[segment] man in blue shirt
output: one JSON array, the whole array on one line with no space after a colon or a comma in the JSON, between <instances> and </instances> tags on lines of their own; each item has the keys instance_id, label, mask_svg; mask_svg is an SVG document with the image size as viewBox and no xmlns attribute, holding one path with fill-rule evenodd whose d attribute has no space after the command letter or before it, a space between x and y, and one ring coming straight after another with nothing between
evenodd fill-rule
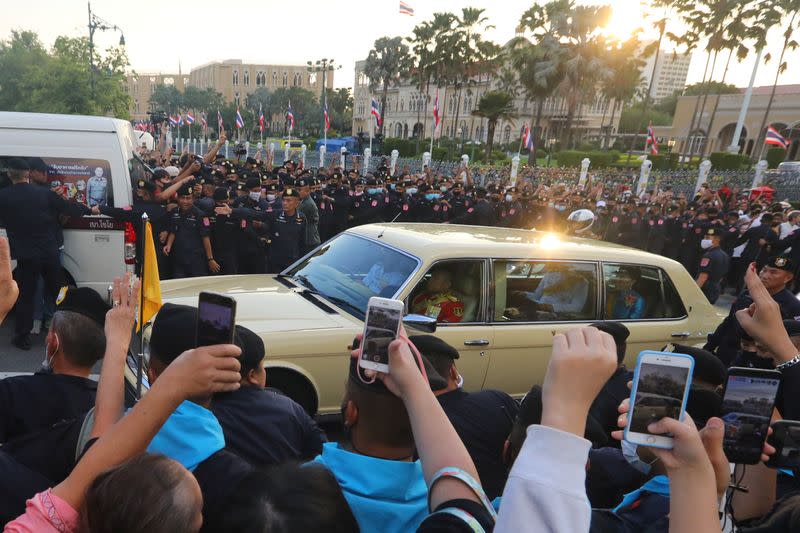
<instances>
[{"instance_id":1,"label":"man in blue shirt","mask_svg":"<svg viewBox=\"0 0 800 533\"><path fill-rule=\"evenodd\" d=\"M614 289L608 302L611 304L611 319L629 320L642 318L645 310L645 300L633 287L637 280L636 274L630 270L625 268L620 268L617 272L613 284Z\"/></svg>"}]
</instances>

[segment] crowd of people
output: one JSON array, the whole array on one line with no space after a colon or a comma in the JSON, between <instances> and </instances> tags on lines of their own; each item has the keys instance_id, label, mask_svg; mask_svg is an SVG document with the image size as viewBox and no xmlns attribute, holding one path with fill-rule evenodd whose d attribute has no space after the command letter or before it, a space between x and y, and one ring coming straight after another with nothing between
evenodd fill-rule
<instances>
[{"instance_id":1,"label":"crowd of people","mask_svg":"<svg viewBox=\"0 0 800 533\"><path fill-rule=\"evenodd\" d=\"M31 327L29 308L52 292L56 308L46 333L44 368L32 375L0 379L0 521L7 531L177 532L212 531L228 532L591 531L720 531L720 519L743 531L790 531L800 528L798 472L756 466L732 468L723 450L722 390L730 366L780 369L782 384L773 420L800 418L795 388L800 387L800 301L791 292L800 255L799 213L782 203L705 186L692 199L657 185L638 194L622 179L592 177L582 186L524 172L520 180L477 186L466 166L453 174L395 172L382 163L374 174L338 167L310 170L291 162L276 167L258 157L234 163L218 156L219 143L203 156L160 149L143 153L154 173L137 179L132 207L81 207L36 184L29 161L10 161L11 186L0 191L0 215L10 240L0 239L0 321L16 305L16 339L25 339ZM535 383L520 404L501 391L466 392L458 370L459 350L434 336L403 334L390 345L389 373L372 373L358 367L360 337L341 352L349 361L341 407L342 437L331 442L315 420L290 398L271 388L264 339L238 325L231 345L195 347L196 307L165 303L152 325L146 380L150 390L139 400L125 396L125 368L139 300L139 282L127 276L114 281L110 304L89 288L61 288L53 271L59 260L58 216L91 213L137 222L146 211L155 230L161 279L217 274L278 272L345 228L365 223L391 221L473 224L554 231L637 247L681 261L712 303L727 288L739 295L729 314L703 348L675 345L664 348L693 356L695 367L684 421L662 418L651 430L675 435L671 451L624 442L632 374L625 365L629 329L620 321L599 322L553 336L552 354L543 384ZM620 291L633 284L632 273L620 272ZM99 382L88 379L94 367L102 362ZM429 307L424 293L411 305ZM11 256L18 260L16 281L11 273ZM457 316L464 311L454 304L445 311ZM765 443L763 462L776 451Z\"/></svg>"}]
</instances>

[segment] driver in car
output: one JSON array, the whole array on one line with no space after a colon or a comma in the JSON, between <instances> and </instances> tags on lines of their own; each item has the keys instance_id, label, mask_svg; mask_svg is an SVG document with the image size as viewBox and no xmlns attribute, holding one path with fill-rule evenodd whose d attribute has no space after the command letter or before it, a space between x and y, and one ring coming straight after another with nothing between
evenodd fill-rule
<instances>
[{"instance_id":1,"label":"driver in car","mask_svg":"<svg viewBox=\"0 0 800 533\"><path fill-rule=\"evenodd\" d=\"M376 294L390 298L391 294L385 295L382 292L388 287L397 289L401 286L406 277L402 272L394 272L387 270L390 265L391 258L387 256L385 251L382 250L382 259L374 264L370 269L366 276L362 279L362 283Z\"/></svg>"},{"instance_id":2,"label":"driver in car","mask_svg":"<svg viewBox=\"0 0 800 533\"><path fill-rule=\"evenodd\" d=\"M432 270L424 291L413 299L411 307L413 313L424 315L444 323L454 323L461 322L464 314L464 303L451 291L452 277L450 271L445 268L437 268Z\"/></svg>"}]
</instances>

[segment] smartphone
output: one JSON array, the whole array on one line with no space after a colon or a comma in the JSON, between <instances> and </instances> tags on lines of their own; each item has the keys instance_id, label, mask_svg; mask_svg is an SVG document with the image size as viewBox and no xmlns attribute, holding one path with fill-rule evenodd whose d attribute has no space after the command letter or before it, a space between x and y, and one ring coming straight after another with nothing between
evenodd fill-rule
<instances>
[{"instance_id":1,"label":"smartphone","mask_svg":"<svg viewBox=\"0 0 800 533\"><path fill-rule=\"evenodd\" d=\"M368 300L363 338L361 345L361 356L359 360L359 366L365 368L387 373L389 372L388 361L388 346L398 335L402 320L404 306L402 301L377 297L373 297Z\"/></svg>"},{"instance_id":2,"label":"smartphone","mask_svg":"<svg viewBox=\"0 0 800 533\"><path fill-rule=\"evenodd\" d=\"M219 294L208 292L201 292L199 296L196 332L196 346L205 346L223 344L232 344L234 339L235 318L236 310L236 302L233 298Z\"/></svg>"},{"instance_id":3,"label":"smartphone","mask_svg":"<svg viewBox=\"0 0 800 533\"><path fill-rule=\"evenodd\" d=\"M773 432L767 440L777 451L772 455L766 465L773 468L795 469L800 468L800 421L779 420L772 425Z\"/></svg>"},{"instance_id":4,"label":"smartphone","mask_svg":"<svg viewBox=\"0 0 800 533\"><path fill-rule=\"evenodd\" d=\"M725 389L722 408L725 430L723 449L729 461L735 464L757 464L760 460L764 442L766 438L774 405L780 384L781 373L773 370L731 367L728 372L728 378Z\"/></svg>"},{"instance_id":5,"label":"smartphone","mask_svg":"<svg viewBox=\"0 0 800 533\"><path fill-rule=\"evenodd\" d=\"M639 445L669 449L673 448L673 438L671 434L654 434L648 431L649 425L665 417L683 420L695 360L687 354L647 351L639 354L634 375L631 397L631 408L628 414L628 423L624 435L624 440Z\"/></svg>"}]
</instances>

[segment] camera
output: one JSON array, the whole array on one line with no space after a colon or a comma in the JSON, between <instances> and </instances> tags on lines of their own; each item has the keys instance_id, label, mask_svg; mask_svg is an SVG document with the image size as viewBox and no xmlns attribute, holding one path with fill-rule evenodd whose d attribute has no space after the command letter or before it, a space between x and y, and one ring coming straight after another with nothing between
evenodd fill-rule
<instances>
[{"instance_id":1,"label":"camera","mask_svg":"<svg viewBox=\"0 0 800 533\"><path fill-rule=\"evenodd\" d=\"M152 124L157 124L165 122L169 119L166 113L162 111L157 111L149 112L148 110L147 114L150 115L150 120Z\"/></svg>"},{"instance_id":2,"label":"camera","mask_svg":"<svg viewBox=\"0 0 800 533\"><path fill-rule=\"evenodd\" d=\"M234 154L238 156L246 155L247 154L247 150L244 144L240 142L241 143L237 143L234 147Z\"/></svg>"}]
</instances>

